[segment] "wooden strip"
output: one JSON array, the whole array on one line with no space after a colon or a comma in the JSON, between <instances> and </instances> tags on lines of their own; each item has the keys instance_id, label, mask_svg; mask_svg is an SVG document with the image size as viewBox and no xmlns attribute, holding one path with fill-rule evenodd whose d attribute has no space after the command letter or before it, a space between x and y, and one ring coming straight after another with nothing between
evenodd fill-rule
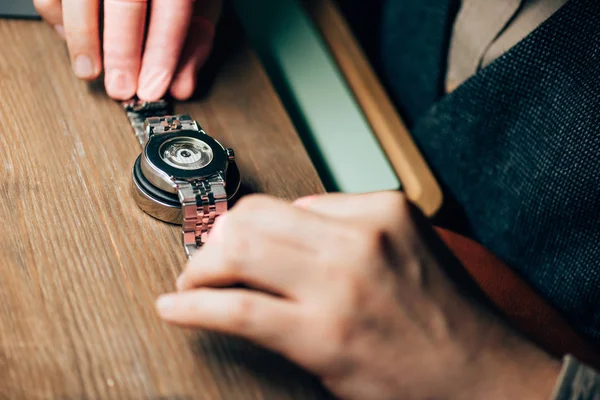
<instances>
[{"instance_id":1,"label":"wooden strip","mask_svg":"<svg viewBox=\"0 0 600 400\"><path fill-rule=\"evenodd\" d=\"M408 198L421 208L426 215L431 216L437 212L443 201L442 192L434 176L411 137L410 133L400 117L338 8L332 0L305 0L304 5L314 20L338 65L346 79L380 143L402 183L403 188Z\"/></svg>"}]
</instances>

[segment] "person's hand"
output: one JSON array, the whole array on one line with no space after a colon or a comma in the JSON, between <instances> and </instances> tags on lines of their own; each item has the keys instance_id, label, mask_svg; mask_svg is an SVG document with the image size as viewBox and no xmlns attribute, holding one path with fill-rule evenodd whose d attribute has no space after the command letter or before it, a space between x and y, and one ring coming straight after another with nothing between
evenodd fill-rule
<instances>
[{"instance_id":1,"label":"person's hand","mask_svg":"<svg viewBox=\"0 0 600 400\"><path fill-rule=\"evenodd\" d=\"M283 355L318 376L333 393L345 399L548 399L559 372L559 363L503 325L493 313L475 300L477 292L469 289L469 282L459 275L461 266L429 226L425 218L398 193L377 193L365 195L327 195L304 199L293 204L260 195L244 198L227 214L218 219L206 244L191 261L177 282L178 292L160 297L157 302L158 311L165 320L182 326L203 328L243 337Z\"/></svg>"},{"instance_id":2,"label":"person's hand","mask_svg":"<svg viewBox=\"0 0 600 400\"><path fill-rule=\"evenodd\" d=\"M110 97L121 100L128 100L137 94L140 99L150 101L159 99L169 91L177 99L187 99L192 95L196 84L196 72L205 62L212 48L214 29L221 10L222 0L151 0L91 0L33 0L36 8L42 17L55 28L59 35L66 40L74 72L80 79L89 80L97 78L104 69L106 90ZM102 6L104 19L100 22L100 10ZM104 35L101 41L101 27Z\"/></svg>"}]
</instances>

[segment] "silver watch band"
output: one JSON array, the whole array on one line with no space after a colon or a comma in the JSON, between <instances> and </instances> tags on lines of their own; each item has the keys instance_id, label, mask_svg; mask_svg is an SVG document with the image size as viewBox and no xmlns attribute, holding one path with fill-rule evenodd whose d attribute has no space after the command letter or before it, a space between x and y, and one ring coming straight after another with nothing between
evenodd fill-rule
<instances>
[{"instance_id":1,"label":"silver watch band","mask_svg":"<svg viewBox=\"0 0 600 400\"><path fill-rule=\"evenodd\" d=\"M170 114L170 106L168 102L164 100L153 102L144 102L133 99L122 103L128 118L136 136L142 148L146 143L148 139L148 134L145 123L147 118L152 117L166 116L166 115Z\"/></svg>"},{"instance_id":2,"label":"silver watch band","mask_svg":"<svg viewBox=\"0 0 600 400\"><path fill-rule=\"evenodd\" d=\"M227 195L224 178L218 174L207 179L195 180L186 180L176 181L178 189L178 196L181 203L183 216L182 231L183 244L188 259L192 256L197 249L205 243L209 232L218 216L228 211ZM162 100L158 102L141 102L131 101L124 104L125 110L139 142L143 147L151 135L182 130L201 130L197 123L188 115L168 115L169 106L166 101Z\"/></svg>"},{"instance_id":3,"label":"silver watch band","mask_svg":"<svg viewBox=\"0 0 600 400\"><path fill-rule=\"evenodd\" d=\"M182 207L183 219L182 230L184 247L188 258L192 256L196 249L205 243L209 232L213 225L217 217L223 214L227 211L227 195L225 187L225 183L221 177L214 177L206 180L201 180L178 182L178 194Z\"/></svg>"}]
</instances>

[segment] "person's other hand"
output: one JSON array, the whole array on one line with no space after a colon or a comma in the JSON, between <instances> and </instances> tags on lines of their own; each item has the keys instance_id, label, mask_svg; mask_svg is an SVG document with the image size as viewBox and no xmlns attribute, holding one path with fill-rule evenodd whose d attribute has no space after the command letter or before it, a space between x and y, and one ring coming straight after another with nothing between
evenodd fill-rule
<instances>
[{"instance_id":1,"label":"person's other hand","mask_svg":"<svg viewBox=\"0 0 600 400\"><path fill-rule=\"evenodd\" d=\"M318 376L333 393L345 399L548 399L559 372L559 363L503 325L490 310L477 301L476 291L469 288L470 281L460 274L461 266L432 230L425 218L398 193L378 193L363 195L327 195L301 200L294 205L265 196L248 196L217 221L207 243L191 261L177 282L178 292L161 297L157 303L158 312L165 320L178 325L202 328L241 336L282 354Z\"/></svg>"},{"instance_id":2,"label":"person's other hand","mask_svg":"<svg viewBox=\"0 0 600 400\"><path fill-rule=\"evenodd\" d=\"M169 91L177 99L187 99L192 95L196 85L196 73L206 60L212 48L215 25L221 12L222 0L151 0L91 0L33 0L36 8L42 17L66 40L74 72L80 79L89 80L97 78L104 68L106 89L109 96L119 100L128 100L137 94L141 100L157 100ZM100 7L103 7L104 20L100 21ZM103 35L101 39L101 23Z\"/></svg>"}]
</instances>

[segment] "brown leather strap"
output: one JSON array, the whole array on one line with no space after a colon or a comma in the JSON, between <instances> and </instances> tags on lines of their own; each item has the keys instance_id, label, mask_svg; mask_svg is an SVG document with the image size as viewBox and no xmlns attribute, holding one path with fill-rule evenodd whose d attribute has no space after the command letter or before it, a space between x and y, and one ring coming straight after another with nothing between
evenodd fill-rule
<instances>
[{"instance_id":1,"label":"brown leather strap","mask_svg":"<svg viewBox=\"0 0 600 400\"><path fill-rule=\"evenodd\" d=\"M600 349L576 332L562 315L550 305L508 266L483 247L474 241L444 229L437 228L437 232L456 256L462 263L467 271L502 313L512 322L514 327L554 356L562 357L570 353L580 360L596 368L600 368Z\"/></svg>"}]
</instances>

